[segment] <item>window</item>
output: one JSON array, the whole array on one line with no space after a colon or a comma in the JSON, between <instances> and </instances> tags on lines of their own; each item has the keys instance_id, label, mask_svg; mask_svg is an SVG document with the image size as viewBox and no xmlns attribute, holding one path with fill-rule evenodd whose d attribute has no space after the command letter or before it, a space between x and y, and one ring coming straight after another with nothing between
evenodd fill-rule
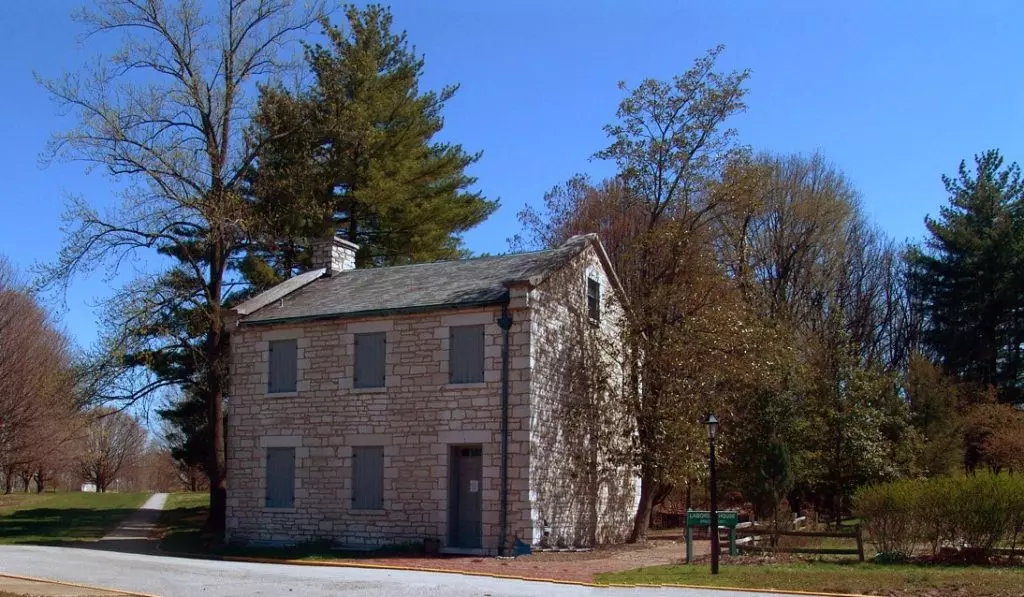
<instances>
[{"instance_id":1,"label":"window","mask_svg":"<svg viewBox=\"0 0 1024 597\"><path fill-rule=\"evenodd\" d=\"M266 508L294 508L295 464L295 448L289 447L287 448L267 448L266 475Z\"/></svg>"},{"instance_id":2,"label":"window","mask_svg":"<svg viewBox=\"0 0 1024 597\"><path fill-rule=\"evenodd\" d=\"M383 447L378 446L372 447L361 446L353 448L353 472L352 509L381 509L383 505Z\"/></svg>"},{"instance_id":3,"label":"window","mask_svg":"<svg viewBox=\"0 0 1024 597\"><path fill-rule=\"evenodd\" d=\"M596 279L592 277L587 277L587 302L588 314L591 320L596 321L600 321L601 310L600 299L600 282Z\"/></svg>"},{"instance_id":4,"label":"window","mask_svg":"<svg viewBox=\"0 0 1024 597\"><path fill-rule=\"evenodd\" d=\"M296 391L297 373L297 340L291 339L273 341L269 342L268 393L283 393Z\"/></svg>"},{"instance_id":5,"label":"window","mask_svg":"<svg viewBox=\"0 0 1024 597\"><path fill-rule=\"evenodd\" d=\"M386 332L354 334L354 369L353 384L355 388L368 388L385 387Z\"/></svg>"},{"instance_id":6,"label":"window","mask_svg":"<svg viewBox=\"0 0 1024 597\"><path fill-rule=\"evenodd\" d=\"M454 326L450 328L449 357L450 355L449 366L450 384L479 383L484 381L484 325L470 325L468 326Z\"/></svg>"}]
</instances>

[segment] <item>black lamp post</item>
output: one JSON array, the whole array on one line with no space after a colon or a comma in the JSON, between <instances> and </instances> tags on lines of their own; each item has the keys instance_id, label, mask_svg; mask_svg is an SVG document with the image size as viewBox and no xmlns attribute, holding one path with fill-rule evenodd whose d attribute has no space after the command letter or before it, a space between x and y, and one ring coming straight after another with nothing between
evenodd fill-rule
<instances>
[{"instance_id":1,"label":"black lamp post","mask_svg":"<svg viewBox=\"0 0 1024 597\"><path fill-rule=\"evenodd\" d=\"M719 554L720 548L718 526L717 501L717 484L715 450L715 441L717 433L718 421L714 414L710 413L705 421L710 447L709 463L710 475L710 516L711 562L711 574L716 576L719 572Z\"/></svg>"}]
</instances>

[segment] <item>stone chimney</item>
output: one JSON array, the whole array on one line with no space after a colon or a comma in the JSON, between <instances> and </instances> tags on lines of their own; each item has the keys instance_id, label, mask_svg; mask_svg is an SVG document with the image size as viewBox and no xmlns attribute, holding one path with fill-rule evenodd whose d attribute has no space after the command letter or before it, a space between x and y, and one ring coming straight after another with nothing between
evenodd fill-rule
<instances>
[{"instance_id":1,"label":"stone chimney","mask_svg":"<svg viewBox=\"0 0 1024 597\"><path fill-rule=\"evenodd\" d=\"M359 245L336 236L330 239L317 241L312 246L312 264L314 269L323 268L327 270L326 275L330 276L343 271L355 269L356 265L355 258Z\"/></svg>"}]
</instances>

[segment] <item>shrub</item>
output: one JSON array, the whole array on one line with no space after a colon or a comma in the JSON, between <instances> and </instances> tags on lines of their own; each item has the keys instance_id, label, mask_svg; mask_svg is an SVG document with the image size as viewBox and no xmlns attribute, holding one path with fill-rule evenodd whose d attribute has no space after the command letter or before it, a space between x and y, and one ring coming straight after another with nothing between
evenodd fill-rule
<instances>
[{"instance_id":1,"label":"shrub","mask_svg":"<svg viewBox=\"0 0 1024 597\"><path fill-rule=\"evenodd\" d=\"M918 525L918 513L921 494L913 481L899 481L862 488L854 495L855 515L861 518L862 525L887 561L904 559L912 554L921 535Z\"/></svg>"},{"instance_id":2,"label":"shrub","mask_svg":"<svg viewBox=\"0 0 1024 597\"><path fill-rule=\"evenodd\" d=\"M957 512L958 527L954 536L950 538L953 546L959 550L971 550L983 557L1004 537L1011 533L1012 514L1010 510L1010 496L1013 480L1007 475L976 474L963 477L961 482L954 484L955 501L958 505Z\"/></svg>"},{"instance_id":3,"label":"shrub","mask_svg":"<svg viewBox=\"0 0 1024 597\"><path fill-rule=\"evenodd\" d=\"M855 514L861 518L864 529L887 561L909 557L921 546L929 546L933 555L945 548L952 548L965 560L983 560L989 557L993 548L1003 541L1016 542L1024 527L1024 475L979 473L972 475L916 480L907 480L861 488L855 496Z\"/></svg>"}]
</instances>

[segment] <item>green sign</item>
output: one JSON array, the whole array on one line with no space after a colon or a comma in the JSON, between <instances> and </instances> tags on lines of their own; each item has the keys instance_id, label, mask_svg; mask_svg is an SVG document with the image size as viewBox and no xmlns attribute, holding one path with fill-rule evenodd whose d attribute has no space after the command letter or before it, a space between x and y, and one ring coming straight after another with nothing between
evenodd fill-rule
<instances>
[{"instance_id":1,"label":"green sign","mask_svg":"<svg viewBox=\"0 0 1024 597\"><path fill-rule=\"evenodd\" d=\"M692 536L694 527L710 527L711 511L698 511L688 510L687 515L686 542L686 563L688 564L692 561L693 545L693 541ZM738 513L734 511L717 511L718 523L720 527L724 526L729 528L729 554L733 556L737 555L736 538L736 527L738 523Z\"/></svg>"},{"instance_id":2,"label":"green sign","mask_svg":"<svg viewBox=\"0 0 1024 597\"><path fill-rule=\"evenodd\" d=\"M691 511L687 511L687 525L690 527L705 527L710 526L711 515L710 511ZM738 523L738 513L734 511L718 511L718 525L731 528L735 528Z\"/></svg>"}]
</instances>

